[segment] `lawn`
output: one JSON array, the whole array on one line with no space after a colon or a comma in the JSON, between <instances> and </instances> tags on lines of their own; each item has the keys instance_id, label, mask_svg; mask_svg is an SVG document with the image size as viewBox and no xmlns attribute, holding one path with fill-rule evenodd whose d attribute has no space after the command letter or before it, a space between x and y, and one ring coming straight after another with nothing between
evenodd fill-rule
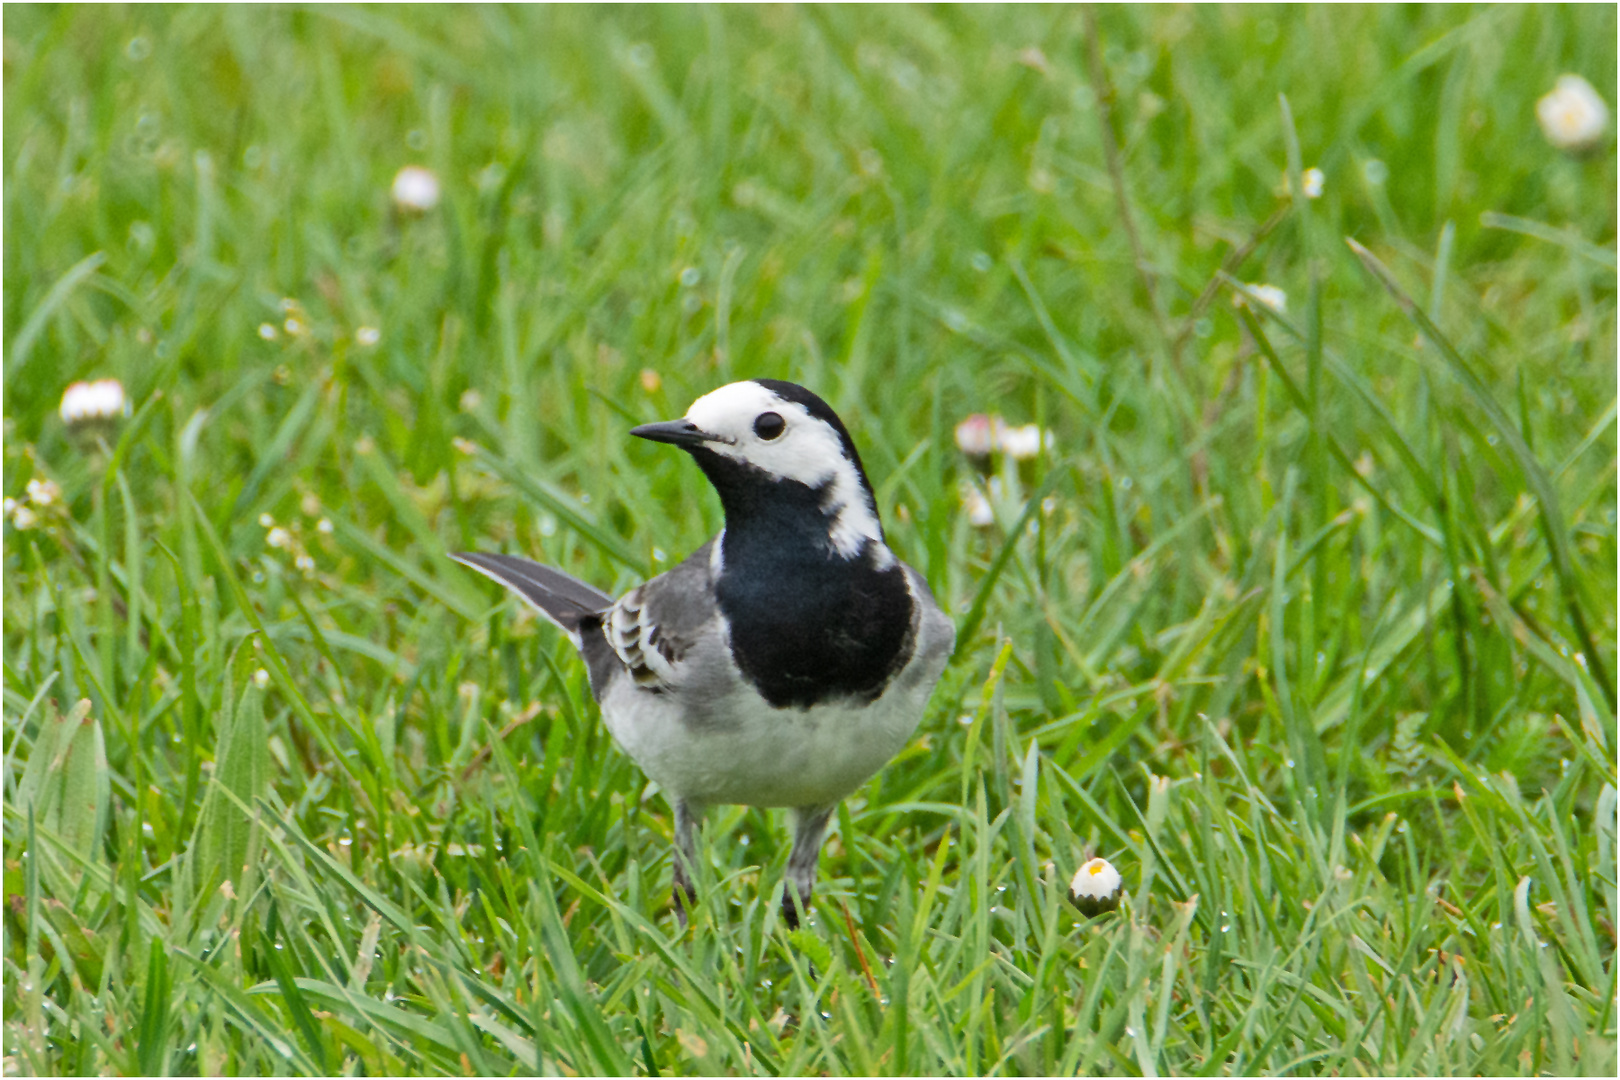
<instances>
[{"instance_id":1,"label":"lawn","mask_svg":"<svg viewBox=\"0 0 1620 1080\"><path fill-rule=\"evenodd\" d=\"M5 8L4 25L4 1025L6 1074L1614 1073L1616 1067L1616 151L1611 127L1584 155L1550 145L1535 105L1569 71L1616 102L1615 7L1292 8ZM700 848L700 904L684 932L669 905L671 810L604 730L569 642L446 554L470 548L524 553L617 592L672 564L720 527L719 502L684 456L626 435L724 382L760 375L804 382L837 408L861 448L892 543L957 617L959 646L912 745L835 815L813 920L790 933L777 915L788 841L783 815L733 806L709 814ZM1050 432L1046 450L976 465L953 433L974 412ZM1124 874L1121 910L1087 919L1066 902L1067 878L1093 853ZM70 426L58 412L71 381L120 379L129 414ZM432 171L413 206L390 193L407 165Z\"/></svg>"}]
</instances>

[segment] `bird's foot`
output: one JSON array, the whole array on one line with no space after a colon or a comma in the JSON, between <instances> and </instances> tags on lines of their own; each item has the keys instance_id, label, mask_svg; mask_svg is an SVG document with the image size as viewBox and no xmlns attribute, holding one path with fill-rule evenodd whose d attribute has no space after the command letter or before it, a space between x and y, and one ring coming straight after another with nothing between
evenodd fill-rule
<instances>
[{"instance_id":1,"label":"bird's foot","mask_svg":"<svg viewBox=\"0 0 1620 1080\"><path fill-rule=\"evenodd\" d=\"M790 931L798 929L801 921L801 911L807 917L811 908L810 896L808 892L796 894L797 890L790 883L784 890L781 908L781 915L784 923Z\"/></svg>"},{"instance_id":2,"label":"bird's foot","mask_svg":"<svg viewBox=\"0 0 1620 1080\"><path fill-rule=\"evenodd\" d=\"M680 930L685 930L689 922L689 911L696 907L696 890L690 883L677 880L674 885L672 891L672 901Z\"/></svg>"}]
</instances>

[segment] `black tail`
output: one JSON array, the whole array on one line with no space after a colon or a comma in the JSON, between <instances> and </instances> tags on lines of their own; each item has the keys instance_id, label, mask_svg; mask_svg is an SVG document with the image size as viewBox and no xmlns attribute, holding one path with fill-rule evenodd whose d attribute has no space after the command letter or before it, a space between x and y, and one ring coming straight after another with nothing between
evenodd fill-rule
<instances>
[{"instance_id":1,"label":"black tail","mask_svg":"<svg viewBox=\"0 0 1620 1080\"><path fill-rule=\"evenodd\" d=\"M582 619L605 611L614 602L611 597L557 570L521 557L483 553L454 553L451 557L509 588L569 634L577 634Z\"/></svg>"}]
</instances>

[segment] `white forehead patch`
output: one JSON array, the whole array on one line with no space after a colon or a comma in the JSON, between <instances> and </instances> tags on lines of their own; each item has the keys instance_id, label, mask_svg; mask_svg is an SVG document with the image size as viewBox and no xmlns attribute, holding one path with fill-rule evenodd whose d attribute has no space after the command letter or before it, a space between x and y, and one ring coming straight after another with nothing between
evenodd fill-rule
<instances>
[{"instance_id":1,"label":"white forehead patch","mask_svg":"<svg viewBox=\"0 0 1620 1080\"><path fill-rule=\"evenodd\" d=\"M832 426L811 415L803 405L785 399L757 382L743 381L721 387L695 401L684 417L708 434L720 439L707 445L713 452L747 463L775 477L795 481L812 488L828 487L822 509L830 516L830 541L838 554L852 558L867 541L881 542L881 529L872 500L852 460L846 456L839 434ZM753 431L757 417L774 411L787 426L775 439L765 440ZM878 557L888 555L885 547Z\"/></svg>"}]
</instances>

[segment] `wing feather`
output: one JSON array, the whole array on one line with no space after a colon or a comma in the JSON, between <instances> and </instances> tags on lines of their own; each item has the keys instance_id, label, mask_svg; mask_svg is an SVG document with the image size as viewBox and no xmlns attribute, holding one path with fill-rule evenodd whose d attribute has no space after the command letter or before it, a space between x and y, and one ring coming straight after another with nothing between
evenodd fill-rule
<instances>
[{"instance_id":1,"label":"wing feather","mask_svg":"<svg viewBox=\"0 0 1620 1080\"><path fill-rule=\"evenodd\" d=\"M635 588L619 600L603 619L606 639L637 685L660 693L679 682L683 661L701 633L710 626L718 614L711 581L710 541L669 571Z\"/></svg>"}]
</instances>

